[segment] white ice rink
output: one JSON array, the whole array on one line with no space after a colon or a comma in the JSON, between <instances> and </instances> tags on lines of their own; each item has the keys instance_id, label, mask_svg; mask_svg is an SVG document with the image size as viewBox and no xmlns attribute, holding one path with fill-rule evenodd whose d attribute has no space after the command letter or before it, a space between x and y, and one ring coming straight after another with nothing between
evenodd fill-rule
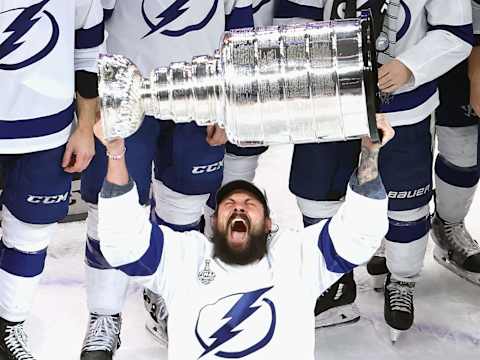
<instances>
[{"instance_id":1,"label":"white ice rink","mask_svg":"<svg viewBox=\"0 0 480 360\"><path fill-rule=\"evenodd\" d=\"M355 360L374 359L397 360L480 360L480 288L473 285L455 276L433 261L431 243L426 256L423 275L417 286L415 301L416 309L415 323L412 329L399 340L395 346L391 345L383 318L383 295L373 292L364 267L356 270L358 293L357 301L362 315L361 321L353 325L317 331L316 359ZM36 297L32 315L26 324L32 350L39 360L78 359L88 316L86 306L83 257L85 232L85 222L61 225L57 240L51 245L45 275ZM266 188L276 221L282 227L301 227L301 220L294 198L288 191L288 172L292 148L284 146L270 149L262 158L257 175L257 182ZM115 358L121 360L167 359L166 353L150 336L144 329L143 303L140 290L132 287L123 315L122 345ZM480 196L479 195L466 222L474 237L480 238ZM292 338L289 346L296 347L296 340Z\"/></svg>"}]
</instances>

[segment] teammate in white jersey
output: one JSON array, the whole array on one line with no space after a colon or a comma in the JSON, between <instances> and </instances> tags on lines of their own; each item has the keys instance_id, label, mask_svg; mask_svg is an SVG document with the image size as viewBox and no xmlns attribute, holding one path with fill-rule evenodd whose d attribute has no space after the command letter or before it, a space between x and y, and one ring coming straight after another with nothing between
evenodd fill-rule
<instances>
[{"instance_id":1,"label":"teammate in white jersey","mask_svg":"<svg viewBox=\"0 0 480 360\"><path fill-rule=\"evenodd\" d=\"M97 103L96 60L99 46L103 41L104 32L102 7L98 0L2 0L0 7L0 82L2 90L0 104L0 172L4 187L0 201L3 206L2 235L0 242L0 360L33 360L27 343L23 324L30 310L33 296L44 268L48 244L55 235L56 223L67 215L72 174L83 170L94 155L94 143L93 128ZM78 119L76 127L73 122L75 111Z\"/></svg>"},{"instance_id":2,"label":"teammate in white jersey","mask_svg":"<svg viewBox=\"0 0 480 360\"><path fill-rule=\"evenodd\" d=\"M208 128L197 126L194 122L178 124L148 116L136 134L125 141L130 151L126 154L132 176L138 187L140 204L150 203L150 186L152 175L152 161L154 165L153 191L155 206L155 221L179 231L199 230L204 206L210 194L216 192L222 180L225 135L215 125ZM106 12L107 52L126 56L138 65L143 76L148 76L153 69L180 61L190 61L195 56L212 54L219 46L221 37L225 30L253 26L252 0L102 0ZM111 268L99 254L98 216L97 203L107 164L105 149L98 141L96 145L97 156L82 177L82 198L90 205L87 223L87 290L90 319L81 355L83 360L96 359L110 359L119 345L121 313L126 295L129 279L121 272ZM166 320L163 303L159 297L147 291L145 299L148 310L148 328L162 342L166 343L165 324Z\"/></svg>"},{"instance_id":3,"label":"teammate in white jersey","mask_svg":"<svg viewBox=\"0 0 480 360\"><path fill-rule=\"evenodd\" d=\"M464 224L464 220L469 210L479 178L478 147L478 132L480 108L480 43L478 38L480 34L480 1L472 0L473 14L473 21L475 36L475 45L469 58L457 66L441 78L439 82L441 103L436 112L436 124L439 154L435 166L436 180L435 215L432 222L432 237L436 244L433 257L441 264L460 276L475 284L480 285L480 247L477 241L473 239Z\"/></svg>"},{"instance_id":4,"label":"teammate in white jersey","mask_svg":"<svg viewBox=\"0 0 480 360\"><path fill-rule=\"evenodd\" d=\"M377 168L380 146L365 138L362 142L363 150L359 166L349 183L345 202L334 217L298 232L280 229L272 223L265 194L249 182L238 180L224 185L217 194L217 204L214 219L214 235L211 241L198 231L180 233L162 225L152 224L149 220L150 208L139 205L136 185L129 175L124 157L125 147L123 140L116 140L106 145L109 153L108 170L99 199L99 227L101 252L110 264L141 284L164 296L169 310L169 359L207 359L230 358L255 359L314 359L314 318L311 310L319 294L339 278L342 274L367 261L379 245L388 228L387 199ZM378 117L378 126L383 132L383 146L393 135L393 130L383 117Z\"/></svg>"},{"instance_id":5,"label":"teammate in white jersey","mask_svg":"<svg viewBox=\"0 0 480 360\"><path fill-rule=\"evenodd\" d=\"M469 56L473 40L470 0L279 0L277 22L288 22L355 17L361 9L371 9L376 23L376 42L379 66L379 88L380 112L386 113L397 134L395 138L383 151L380 160L380 169L389 199L389 212L390 226L385 242L386 257L380 256L368 265L368 271L381 279L380 287L385 289L385 319L392 329L392 341L396 341L399 331L410 329L414 318L413 300L415 283L422 269L430 224L428 204L432 194L432 145L430 129L430 115L440 103L436 79ZM290 177L290 188L295 195L307 225L332 216L337 210L342 201L345 186L360 150L359 143L302 144L295 147ZM353 278L349 275L340 282L342 289L351 288L351 296L343 302L334 289L331 293L331 304L347 305L353 301L355 294ZM321 303L329 297L322 297L317 304L317 313L329 308ZM349 319L348 314L339 313L338 320ZM324 319L319 317L320 325Z\"/></svg>"}]
</instances>

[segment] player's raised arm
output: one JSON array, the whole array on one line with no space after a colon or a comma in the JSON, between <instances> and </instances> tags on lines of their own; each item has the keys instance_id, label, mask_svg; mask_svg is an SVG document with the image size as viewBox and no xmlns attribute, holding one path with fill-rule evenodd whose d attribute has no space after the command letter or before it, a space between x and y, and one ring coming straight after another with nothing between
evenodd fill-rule
<instances>
[{"instance_id":1,"label":"player's raised arm","mask_svg":"<svg viewBox=\"0 0 480 360\"><path fill-rule=\"evenodd\" d=\"M140 205L138 192L135 183L129 175L124 155L126 151L124 139L118 139L111 142L104 142L107 150L108 164L106 177L98 201L98 231L100 239L98 253L102 255L108 266L119 270L131 277L137 282L157 292L168 296L169 283L167 277L169 273L174 273L168 269L174 268L183 255L184 250L181 244L185 243L176 238L184 235L150 222L150 207ZM95 127L95 133L99 140L103 138L99 121Z\"/></svg>"},{"instance_id":2,"label":"player's raised arm","mask_svg":"<svg viewBox=\"0 0 480 360\"><path fill-rule=\"evenodd\" d=\"M318 266L319 276L319 286L320 292L326 289L342 275L349 272L355 267L368 261L378 248L388 229L387 206L387 196L379 174L378 165L378 158L381 146L385 145L394 135L394 131L382 115L378 115L377 123L383 134L382 144L376 144L367 138L362 139L362 151L359 165L357 170L352 176L349 183L345 201L332 219L304 229L305 233L314 236L316 241L318 263L312 266ZM311 244L307 241L306 247Z\"/></svg>"}]
</instances>

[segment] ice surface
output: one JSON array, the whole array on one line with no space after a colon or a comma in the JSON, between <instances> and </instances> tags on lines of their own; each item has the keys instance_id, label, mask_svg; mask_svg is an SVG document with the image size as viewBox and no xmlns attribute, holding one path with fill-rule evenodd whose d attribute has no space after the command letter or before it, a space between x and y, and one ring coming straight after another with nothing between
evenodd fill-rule
<instances>
[{"instance_id":1,"label":"ice surface","mask_svg":"<svg viewBox=\"0 0 480 360\"><path fill-rule=\"evenodd\" d=\"M392 346L383 319L383 295L373 292L365 268L356 270L358 289L357 303L363 315L357 324L317 331L316 359L328 359L343 360L380 359L397 360L435 360L442 359L480 360L480 288L455 276L433 261L431 243L426 256L423 276L417 285L415 324L411 330L400 338L396 345ZM32 314L27 323L32 350L39 360L78 359L87 320L86 298L84 284L83 252L85 232L85 222L61 224L58 237L50 247L45 276L36 297ZM294 197L288 192L288 176L291 153L290 145L272 148L261 158L256 181L266 189L275 218L281 226L301 227L301 220ZM116 360L126 360L167 359L166 354L144 329L144 313L140 290L132 287L123 315L122 347L117 353ZM467 220L467 225L474 236L480 238L480 197L478 195ZM297 346L293 338L288 346Z\"/></svg>"}]
</instances>

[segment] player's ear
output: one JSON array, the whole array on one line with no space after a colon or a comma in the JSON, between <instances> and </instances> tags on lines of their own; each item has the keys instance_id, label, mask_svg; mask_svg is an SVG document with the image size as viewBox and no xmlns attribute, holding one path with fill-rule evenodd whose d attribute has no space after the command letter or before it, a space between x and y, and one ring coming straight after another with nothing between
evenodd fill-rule
<instances>
[{"instance_id":1,"label":"player's ear","mask_svg":"<svg viewBox=\"0 0 480 360\"><path fill-rule=\"evenodd\" d=\"M215 211L210 218L210 222L213 229L214 228L217 226L217 211Z\"/></svg>"},{"instance_id":2,"label":"player's ear","mask_svg":"<svg viewBox=\"0 0 480 360\"><path fill-rule=\"evenodd\" d=\"M266 217L265 222L265 231L267 232L271 232L272 226L272 221L270 217Z\"/></svg>"}]
</instances>

